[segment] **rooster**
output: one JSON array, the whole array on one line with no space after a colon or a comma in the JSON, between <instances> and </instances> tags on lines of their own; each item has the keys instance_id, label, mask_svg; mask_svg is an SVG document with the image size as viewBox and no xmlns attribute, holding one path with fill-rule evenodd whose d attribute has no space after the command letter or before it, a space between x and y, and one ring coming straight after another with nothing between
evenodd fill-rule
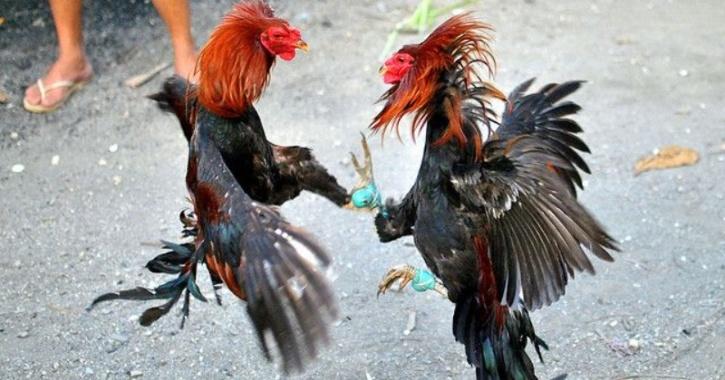
<instances>
[{"instance_id":1,"label":"rooster","mask_svg":"<svg viewBox=\"0 0 725 380\"><path fill-rule=\"evenodd\" d=\"M275 206L295 197L303 190L313 191L342 206L349 202L349 195L314 157L308 148L276 146L268 141L253 103L262 95L276 57L290 62L298 49L308 50L299 30L274 15L272 9L262 1L251 0L238 3L216 28L201 51L197 65L199 84L192 86L180 77L173 77L165 82L162 92L151 97L163 108L175 113L189 142L189 157L186 180L194 213L181 213L185 235L194 237L194 243L176 244L164 242L169 251L150 261L147 266L152 272L178 273L178 277L154 289L140 288L105 294L95 300L92 306L105 301L121 299L132 300L167 299L167 303L147 310L140 318L141 325L149 325L164 315L184 296L182 326L189 314L190 296L206 301L196 283L197 263L206 263L215 292L223 284L237 297L246 301L248 314L257 333L265 356L270 359L268 341L271 336L280 351L284 372L301 371L308 360L314 358L322 345L328 341L329 323L337 317L336 303L327 278L331 259L309 234L285 221Z\"/></svg>"},{"instance_id":2,"label":"rooster","mask_svg":"<svg viewBox=\"0 0 725 380\"><path fill-rule=\"evenodd\" d=\"M430 271L405 265L392 268L379 285L379 295L398 282L401 288L409 284L417 291L437 290L454 303L453 336L464 345L468 362L475 367L477 379L536 379L534 367L525 350L528 343L533 344L541 360L541 348L548 349L545 342L535 334L528 312L550 304L563 295L567 281L580 271L594 272L590 256L612 262L610 252L618 249L613 240L587 210L577 201L576 188L582 186L579 170L589 173L588 167L577 151L588 152L587 146L576 135L582 128L570 118L581 107L564 99L577 90L582 83L577 81L546 85L537 91L528 92L533 80L522 83L507 97L482 77L481 68L493 75L495 62L489 47L491 28L467 13L450 18L429 35L422 43L404 46L385 62L381 70L386 84L393 85L380 99L386 103L371 124L372 131L384 131L390 127L397 128L404 115L412 115L413 137L425 127L425 148L417 179L401 202L381 204L374 183L368 183L353 194L357 207L377 207L380 211L374 220L380 240L385 243L410 234ZM494 101L505 101L505 108L499 120L491 109Z\"/></svg>"}]
</instances>

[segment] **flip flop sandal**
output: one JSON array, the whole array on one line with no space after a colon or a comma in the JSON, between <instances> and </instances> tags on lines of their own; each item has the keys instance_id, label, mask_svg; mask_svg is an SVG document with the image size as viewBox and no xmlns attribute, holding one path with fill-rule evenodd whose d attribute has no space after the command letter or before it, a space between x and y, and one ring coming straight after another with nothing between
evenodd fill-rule
<instances>
[{"instance_id":1,"label":"flip flop sandal","mask_svg":"<svg viewBox=\"0 0 725 380\"><path fill-rule=\"evenodd\" d=\"M64 80L56 82L47 87L43 84L42 79L38 79L37 84L41 97L41 104L33 104L28 101L27 98L24 98L24 108L28 111L35 113L46 113L54 111L66 102L73 93L83 88L89 81L89 80L74 81ZM49 105L43 105L46 99L46 96L49 91L57 90L67 88L67 92L53 104Z\"/></svg>"}]
</instances>

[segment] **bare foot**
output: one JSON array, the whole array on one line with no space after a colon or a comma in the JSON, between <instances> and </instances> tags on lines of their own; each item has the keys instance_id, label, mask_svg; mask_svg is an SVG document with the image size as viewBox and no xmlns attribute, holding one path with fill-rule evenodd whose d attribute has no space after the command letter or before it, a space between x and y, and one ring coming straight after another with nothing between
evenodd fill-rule
<instances>
[{"instance_id":1,"label":"bare foot","mask_svg":"<svg viewBox=\"0 0 725 380\"><path fill-rule=\"evenodd\" d=\"M176 74L188 80L193 83L196 83L198 78L195 72L196 61L197 59L197 53L193 52L182 54L175 54L174 70Z\"/></svg>"},{"instance_id":2,"label":"bare foot","mask_svg":"<svg viewBox=\"0 0 725 380\"><path fill-rule=\"evenodd\" d=\"M59 59L51 65L46 74L42 79L43 84L47 87L52 85L60 81L69 81L76 82L89 80L93 75L92 67L85 57L77 59ZM33 105L52 106L62 99L70 89L65 87L52 90L46 92L45 100L41 99L40 91L36 83L30 86L26 89L25 96L26 101Z\"/></svg>"}]
</instances>

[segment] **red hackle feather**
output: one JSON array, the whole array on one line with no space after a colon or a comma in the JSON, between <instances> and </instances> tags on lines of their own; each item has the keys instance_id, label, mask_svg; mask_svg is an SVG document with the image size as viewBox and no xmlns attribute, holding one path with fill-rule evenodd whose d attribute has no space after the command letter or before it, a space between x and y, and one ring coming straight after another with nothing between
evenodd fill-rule
<instances>
[{"instance_id":1,"label":"red hackle feather","mask_svg":"<svg viewBox=\"0 0 725 380\"><path fill-rule=\"evenodd\" d=\"M475 82L483 82L475 67L480 63L491 77L495 69L495 60L491 52L490 46L492 26L477 20L469 13L452 17L434 30L421 44L404 46L398 52L409 54L415 58L415 64L401 80L384 93L380 100L386 102L380 113L376 116L371 124L372 130L385 132L392 125L397 131L401 119L410 112L414 115L411 127L413 138L429 119L434 111L430 103L441 88L441 74L458 66L462 70L466 87ZM450 120L450 127L435 144L444 144L454 139L462 145L466 144L468 139L463 129L460 94L453 94L450 101L444 105ZM481 147L481 136L477 135L473 136L475 147Z\"/></svg>"},{"instance_id":2,"label":"red hackle feather","mask_svg":"<svg viewBox=\"0 0 725 380\"><path fill-rule=\"evenodd\" d=\"M199 75L199 80L197 93L199 102L207 109L221 117L238 117L254 102L260 97L268 82L270 70L275 60L274 56L265 51L259 40L260 35L270 27L278 25L287 25L286 21L274 17L273 11L263 0L242 1L234 7L214 30L199 54L196 69Z\"/></svg>"}]
</instances>

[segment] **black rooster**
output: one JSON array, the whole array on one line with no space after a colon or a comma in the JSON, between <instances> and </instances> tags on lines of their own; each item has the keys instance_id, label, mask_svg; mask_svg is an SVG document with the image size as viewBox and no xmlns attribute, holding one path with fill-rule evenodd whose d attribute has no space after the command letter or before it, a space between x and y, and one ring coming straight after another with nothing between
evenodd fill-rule
<instances>
[{"instance_id":1,"label":"black rooster","mask_svg":"<svg viewBox=\"0 0 725 380\"><path fill-rule=\"evenodd\" d=\"M465 14L451 18L439 27L423 43L404 46L381 67L385 82L393 85L382 97L386 103L371 125L375 131L397 126L404 115L413 114L413 134L426 126L424 155L415 184L400 203L381 205L370 198L369 186L364 189L368 197L357 203L381 207L375 222L381 242L388 242L410 234L431 272L402 265L391 270L380 284L379 292L383 293L397 280L402 288L410 282L416 290L436 289L456 304L453 320L454 338L465 345L468 362L476 368L477 379L535 379L534 368L524 349L530 340L540 356L540 347L548 347L535 333L527 312L550 304L563 295L568 279L580 271L595 272L588 255L608 261L613 260L608 251L617 249L613 240L576 198L576 186L582 187L578 169L588 173L589 169L576 150L588 152L588 148L575 134L581 131L579 125L567 117L579 111L579 106L564 99L580 87L580 81L546 85L537 92L526 94L532 79L517 87L507 98L477 74L477 65L493 72L493 59L488 46L490 27ZM503 117L497 123L489 102L497 99L506 101ZM493 122L500 125L494 132L491 126Z\"/></svg>"},{"instance_id":2,"label":"black rooster","mask_svg":"<svg viewBox=\"0 0 725 380\"><path fill-rule=\"evenodd\" d=\"M92 306L104 301L122 299L133 300L168 299L167 303L147 310L140 319L141 325L149 325L166 314L184 294L182 325L189 313L190 295L205 301L196 284L197 263L206 263L215 291L223 283L238 297L247 302L247 309L265 354L269 359L268 336L272 337L280 351L285 372L301 370L307 360L315 357L321 345L328 341L329 324L337 315L336 303L327 278L330 258L308 234L286 222L275 207L307 190L320 194L342 207L350 200L347 192L315 159L308 148L275 146L268 141L258 115L252 104L261 96L276 56L288 61L294 58L296 49L308 49L299 31L274 15L265 2L252 0L238 3L213 32L200 54L198 63L199 85L194 87L178 76L167 80L161 93L152 96L162 108L175 113L189 142L189 159L186 180L194 212L181 214L185 235L196 237L193 243L180 244L164 243L171 250L150 261L147 266L152 272L179 273L178 277L154 289L139 288L102 295L94 301Z\"/></svg>"}]
</instances>

